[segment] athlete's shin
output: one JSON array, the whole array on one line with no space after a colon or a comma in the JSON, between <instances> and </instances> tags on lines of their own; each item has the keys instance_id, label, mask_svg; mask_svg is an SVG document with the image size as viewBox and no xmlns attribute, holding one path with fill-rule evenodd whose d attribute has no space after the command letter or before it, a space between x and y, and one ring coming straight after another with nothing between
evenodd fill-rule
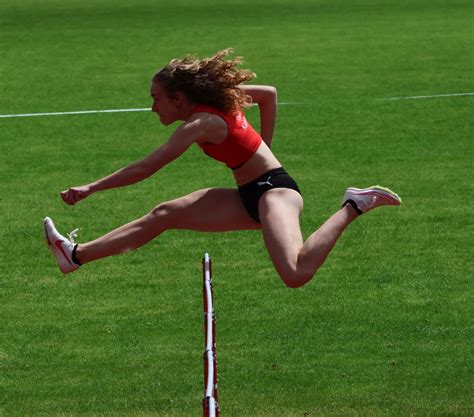
<instances>
[{"instance_id":1,"label":"athlete's shin","mask_svg":"<svg viewBox=\"0 0 474 417\"><path fill-rule=\"evenodd\" d=\"M328 219L325 223L308 238L299 252L297 266L297 273L289 286L298 287L303 285L311 280L319 269L325 262L329 254L344 231L349 225L358 216L354 209L350 206L345 206Z\"/></svg>"},{"instance_id":2,"label":"athlete's shin","mask_svg":"<svg viewBox=\"0 0 474 417\"><path fill-rule=\"evenodd\" d=\"M85 243L79 245L76 251L76 258L83 264L106 257L120 254L134 250L139 248L155 238L169 228L162 211L155 209L141 218L120 227L93 241Z\"/></svg>"}]
</instances>

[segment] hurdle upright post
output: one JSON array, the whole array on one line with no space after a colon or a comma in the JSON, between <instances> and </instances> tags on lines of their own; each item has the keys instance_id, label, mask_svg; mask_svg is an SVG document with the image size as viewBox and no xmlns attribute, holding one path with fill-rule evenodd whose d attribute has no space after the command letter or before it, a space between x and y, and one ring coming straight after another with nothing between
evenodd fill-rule
<instances>
[{"instance_id":1,"label":"hurdle upright post","mask_svg":"<svg viewBox=\"0 0 474 417\"><path fill-rule=\"evenodd\" d=\"M212 261L207 251L202 259L203 279L203 294L204 316L204 329L205 341L204 364L204 398L202 402L203 412L204 417L219 417L218 394L218 380L217 365L216 342L215 319L213 297L212 266Z\"/></svg>"}]
</instances>

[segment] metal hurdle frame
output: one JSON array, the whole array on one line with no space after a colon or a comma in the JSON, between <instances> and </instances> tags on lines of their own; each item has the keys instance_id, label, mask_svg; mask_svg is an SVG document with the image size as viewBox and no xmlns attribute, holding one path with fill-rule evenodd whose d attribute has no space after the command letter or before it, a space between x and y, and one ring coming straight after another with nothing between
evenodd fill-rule
<instances>
[{"instance_id":1,"label":"metal hurdle frame","mask_svg":"<svg viewBox=\"0 0 474 417\"><path fill-rule=\"evenodd\" d=\"M204 351L204 385L205 389L204 398L202 402L203 412L204 417L219 417L218 396L218 377L217 366L216 343L215 320L213 298L212 271L212 261L207 251L204 255L202 263L203 271L203 293L204 315L205 353Z\"/></svg>"}]
</instances>

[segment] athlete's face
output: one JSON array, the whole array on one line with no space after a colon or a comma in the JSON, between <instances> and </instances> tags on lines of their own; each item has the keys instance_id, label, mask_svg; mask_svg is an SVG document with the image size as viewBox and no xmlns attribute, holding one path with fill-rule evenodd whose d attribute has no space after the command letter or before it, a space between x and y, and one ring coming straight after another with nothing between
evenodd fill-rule
<instances>
[{"instance_id":1,"label":"athlete's face","mask_svg":"<svg viewBox=\"0 0 474 417\"><path fill-rule=\"evenodd\" d=\"M158 115L162 124L168 125L178 120L179 116L179 98L170 98L167 94L166 90L157 82L153 82L151 88L151 95L153 99L152 110L154 112Z\"/></svg>"}]
</instances>

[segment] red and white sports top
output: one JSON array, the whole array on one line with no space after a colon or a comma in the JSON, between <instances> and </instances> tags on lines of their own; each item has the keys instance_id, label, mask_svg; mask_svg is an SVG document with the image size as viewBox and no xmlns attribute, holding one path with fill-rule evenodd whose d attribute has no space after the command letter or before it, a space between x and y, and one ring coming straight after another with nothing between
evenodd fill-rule
<instances>
[{"instance_id":1,"label":"red and white sports top","mask_svg":"<svg viewBox=\"0 0 474 417\"><path fill-rule=\"evenodd\" d=\"M231 169L237 169L250 159L250 158L258 149L262 141L261 137L247 121L243 112L239 111L229 114L220 111L212 107L202 105L198 105L193 109L193 113L203 112L214 114L220 117L226 122L228 130L228 135L221 144L205 143L198 144L206 154L214 159L224 163Z\"/></svg>"}]
</instances>

